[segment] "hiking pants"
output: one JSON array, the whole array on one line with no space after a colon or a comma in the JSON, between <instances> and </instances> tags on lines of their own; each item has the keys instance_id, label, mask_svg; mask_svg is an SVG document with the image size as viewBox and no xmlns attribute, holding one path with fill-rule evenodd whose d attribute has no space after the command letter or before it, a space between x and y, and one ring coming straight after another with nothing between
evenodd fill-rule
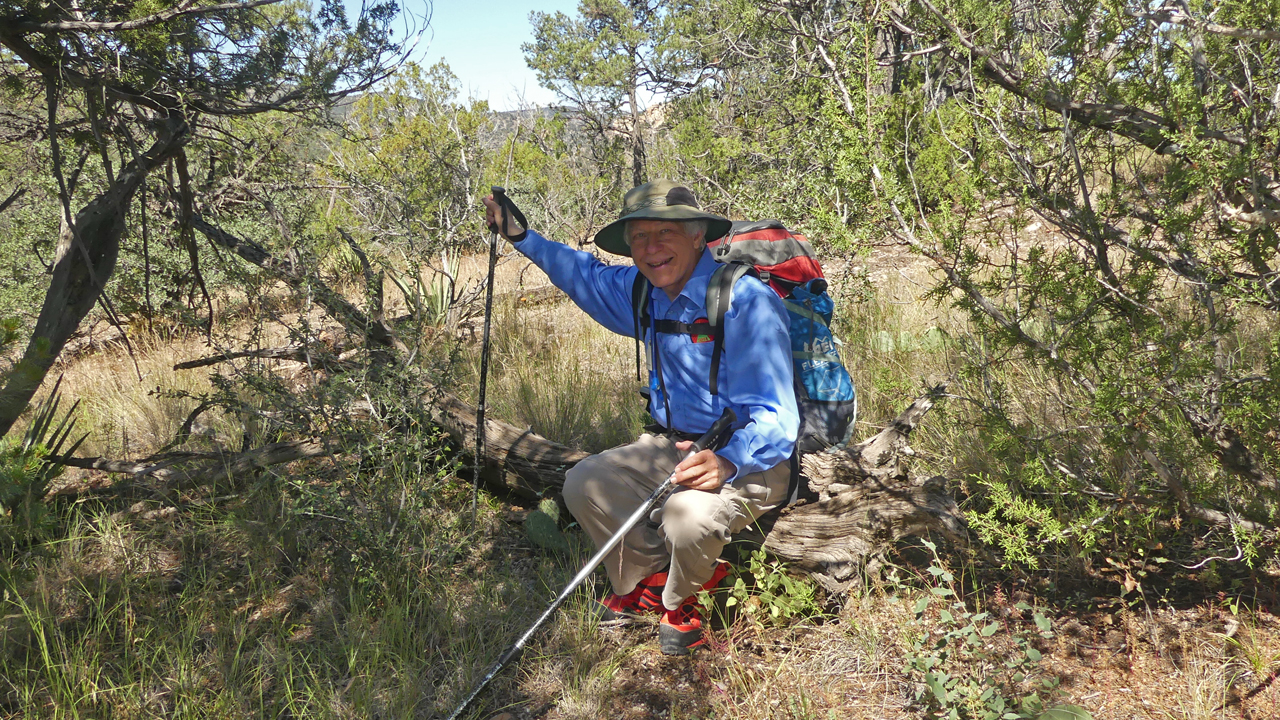
<instances>
[{"instance_id":1,"label":"hiking pants","mask_svg":"<svg viewBox=\"0 0 1280 720\"><path fill-rule=\"evenodd\" d=\"M712 577L718 556L733 534L747 527L754 519L786 502L791 468L786 461L765 472L743 476L713 492L678 487L664 503L623 537L621 544L606 555L604 561L614 592L622 596L632 591L641 580L671 565L662 600L667 609L674 610ZM675 440L664 435L644 434L635 442L588 457L567 471L563 494L567 506L597 547L608 541L650 493L664 481L686 453L676 450Z\"/></svg>"}]
</instances>

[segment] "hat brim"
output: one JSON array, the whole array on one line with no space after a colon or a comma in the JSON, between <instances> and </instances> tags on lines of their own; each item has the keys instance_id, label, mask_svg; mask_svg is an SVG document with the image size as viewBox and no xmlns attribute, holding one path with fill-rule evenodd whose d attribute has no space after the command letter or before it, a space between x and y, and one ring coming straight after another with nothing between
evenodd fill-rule
<instances>
[{"instance_id":1,"label":"hat brim","mask_svg":"<svg viewBox=\"0 0 1280 720\"><path fill-rule=\"evenodd\" d=\"M673 221L706 220L708 224L705 241L710 242L727 235L733 224L726 218L685 205L662 206L648 207L620 218L606 226L595 235L594 241L597 246L608 252L627 257L631 257L631 251L625 239L625 223L632 220L654 220Z\"/></svg>"}]
</instances>

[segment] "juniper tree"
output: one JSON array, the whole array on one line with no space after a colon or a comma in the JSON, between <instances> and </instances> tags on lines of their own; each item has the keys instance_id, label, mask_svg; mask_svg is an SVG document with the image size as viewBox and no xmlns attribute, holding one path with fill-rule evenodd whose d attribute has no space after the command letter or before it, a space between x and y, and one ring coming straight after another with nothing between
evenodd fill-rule
<instances>
[{"instance_id":1,"label":"juniper tree","mask_svg":"<svg viewBox=\"0 0 1280 720\"><path fill-rule=\"evenodd\" d=\"M52 3L13 0L0 5L0 82L36 112L5 118L28 129L30 138L47 143L49 175L59 207L60 230L47 293L22 358L4 374L0 400L0 434L6 433L28 402L73 331L99 299L115 269L129 209L145 177L162 167L172 171L174 213L194 272L198 269L198 253L190 222L198 204L185 150L197 139L226 132L221 120L277 111L301 112L326 106L341 96L371 87L397 63L402 47L394 31L399 9L393 0L374 0L351 19L340 1L326 0L313 9L276 0L247 0L243 2ZM86 165L96 166L97 174L81 173Z\"/></svg>"}]
</instances>

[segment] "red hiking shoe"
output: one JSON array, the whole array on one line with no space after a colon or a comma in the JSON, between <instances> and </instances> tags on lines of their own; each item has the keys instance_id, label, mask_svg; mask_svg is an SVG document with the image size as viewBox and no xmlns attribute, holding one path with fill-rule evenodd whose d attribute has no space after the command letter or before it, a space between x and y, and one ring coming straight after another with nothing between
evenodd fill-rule
<instances>
[{"instance_id":1,"label":"red hiking shoe","mask_svg":"<svg viewBox=\"0 0 1280 720\"><path fill-rule=\"evenodd\" d=\"M686 655L705 643L702 615L704 610L695 595L685 599L677 609L664 611L659 627L659 642L662 653L668 655ZM710 580L702 586L703 590L711 591L728 574L729 566L727 562L719 562L716 567Z\"/></svg>"},{"instance_id":2,"label":"red hiking shoe","mask_svg":"<svg viewBox=\"0 0 1280 720\"><path fill-rule=\"evenodd\" d=\"M627 595L621 596L611 592L596 605L596 613L600 624L613 626L628 624L637 620L644 614L656 614L665 610L661 598L668 574L666 570L646 577Z\"/></svg>"}]
</instances>

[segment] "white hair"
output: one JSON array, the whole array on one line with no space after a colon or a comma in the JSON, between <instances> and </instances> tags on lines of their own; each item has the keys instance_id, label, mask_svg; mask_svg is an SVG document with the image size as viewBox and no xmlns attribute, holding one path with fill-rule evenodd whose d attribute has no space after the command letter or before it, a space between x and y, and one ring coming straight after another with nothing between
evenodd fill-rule
<instances>
[{"instance_id":1,"label":"white hair","mask_svg":"<svg viewBox=\"0 0 1280 720\"><path fill-rule=\"evenodd\" d=\"M701 238L705 248L706 242L706 235L709 229L709 221L703 217L699 219L677 220L673 220L667 221L681 224L688 235ZM632 220L624 224L623 233L625 242L629 247L631 240L631 234Z\"/></svg>"}]
</instances>

